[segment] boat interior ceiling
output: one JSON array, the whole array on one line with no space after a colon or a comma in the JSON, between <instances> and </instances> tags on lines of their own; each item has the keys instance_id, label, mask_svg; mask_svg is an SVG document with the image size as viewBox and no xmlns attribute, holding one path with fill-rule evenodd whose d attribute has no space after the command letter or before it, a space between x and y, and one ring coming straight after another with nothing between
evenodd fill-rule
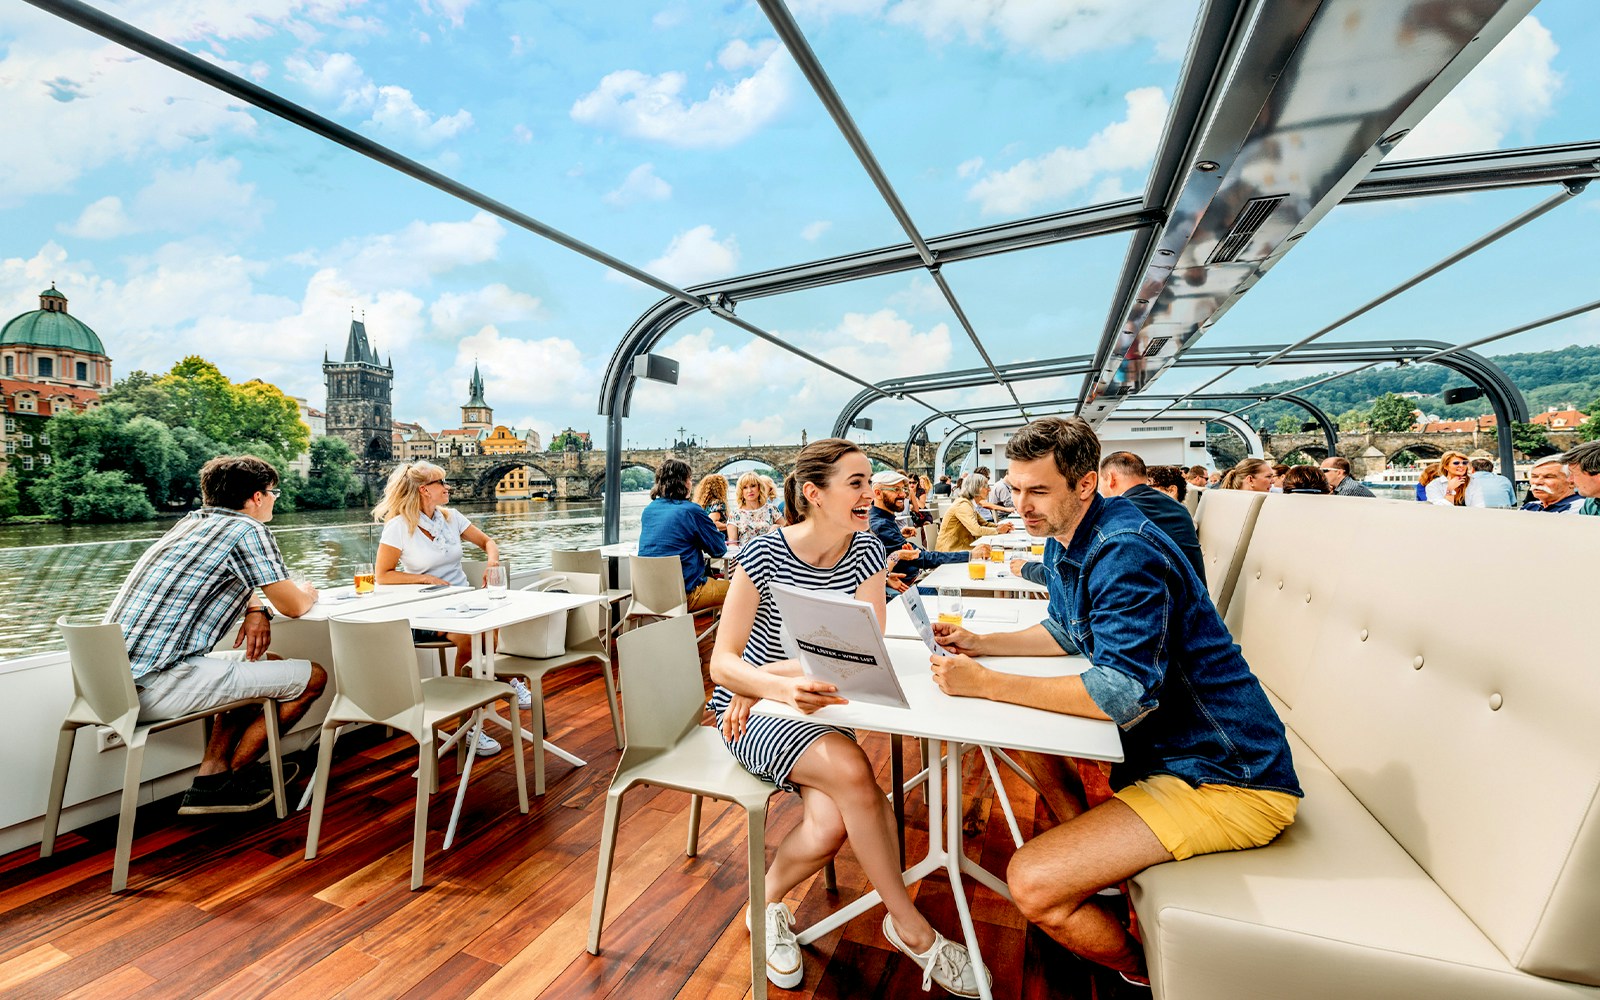
<instances>
[{"instance_id":1,"label":"boat interior ceiling","mask_svg":"<svg viewBox=\"0 0 1600 1000\"><path fill-rule=\"evenodd\" d=\"M1301 390L1380 365L1437 364L1451 368L1480 389L1500 422L1528 420L1527 406L1513 381L1474 348L1600 308L1600 301L1578 306L1461 343L1417 338L1328 342L1322 338L1569 201L1600 173L1600 142L1578 142L1393 160L1384 158L1534 10L1530 0L1201 0L1141 195L945 233L925 233L806 33L783 0L757 0L761 12L900 230L904 241L680 287L202 58L78 0L27 0L32 4L661 292L662 296L621 334L602 377L597 410L606 420L604 495L619 494L624 425L638 380L634 363L690 317L710 317L832 373L860 390L838 413L833 432L843 436L873 404L902 401L919 407L905 440L955 436L1053 413L1074 413L1099 426L1132 399L1147 405L1118 419L1145 422L1202 404L1231 419L1272 399L1297 404L1332 442L1334 423ZM1282 344L1221 346L1200 342L1336 206L1542 186L1556 188L1550 196L1335 321ZM892 275L920 275L961 328L956 337L982 364L911 375L849 370L736 311L744 300L769 300ZM945 266L1107 237L1125 247L1098 333L1063 328L1054 340L1077 353L1021 359L1005 356L1006 333L980 318L985 303L963 299ZM1271 365L1320 366L1317 380L1282 393L1205 393L1230 374ZM1188 393L1154 393L1162 374L1181 368L1209 368ZM605 540L620 538L620 510L610 503L602 516ZM1511 437L1499 441L1501 464L1512 464ZM1028 399L1025 389L1043 382L1044 398ZM1046 314L1067 304L1041 299Z\"/></svg>"}]
</instances>

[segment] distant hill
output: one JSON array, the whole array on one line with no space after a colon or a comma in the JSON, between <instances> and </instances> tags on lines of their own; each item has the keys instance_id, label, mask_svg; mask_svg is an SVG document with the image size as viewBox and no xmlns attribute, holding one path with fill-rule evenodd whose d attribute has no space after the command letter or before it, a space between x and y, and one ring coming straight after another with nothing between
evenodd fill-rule
<instances>
[{"instance_id":1,"label":"distant hill","mask_svg":"<svg viewBox=\"0 0 1600 1000\"><path fill-rule=\"evenodd\" d=\"M1422 392L1426 397L1414 400L1417 408L1453 420L1491 412L1486 398L1447 407L1438 396L1444 389L1471 384L1465 377L1434 364L1360 372L1300 393L1335 418L1352 409L1366 409L1375 398L1386 393ZM1600 397L1600 346L1576 346L1550 351L1501 355L1490 357L1520 388L1529 405L1530 415L1570 402L1583 410ZM1277 400L1255 408L1253 423L1271 428L1281 414L1303 419L1305 411ZM1282 392L1318 377L1308 374L1292 379L1251 386L1249 392Z\"/></svg>"}]
</instances>

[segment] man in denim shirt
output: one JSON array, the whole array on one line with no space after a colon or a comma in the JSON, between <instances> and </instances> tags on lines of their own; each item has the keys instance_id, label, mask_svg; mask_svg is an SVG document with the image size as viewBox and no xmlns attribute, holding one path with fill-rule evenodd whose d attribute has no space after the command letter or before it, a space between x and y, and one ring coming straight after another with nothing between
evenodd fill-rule
<instances>
[{"instance_id":1,"label":"man in denim shirt","mask_svg":"<svg viewBox=\"0 0 1600 1000\"><path fill-rule=\"evenodd\" d=\"M1049 566L1050 619L1028 630L979 636L957 627L935 625L943 643L962 655L930 658L936 681L947 694L1003 701L1117 723L1123 730L1124 761L1110 771L1114 797L1086 811L1064 766L1035 767L1043 796L1061 822L1017 851L1008 870L1009 887L1022 913L1073 952L1134 977L1143 975L1141 952L1117 917L1094 902L1094 894L1156 864L1200 854L1265 845L1293 820L1300 793L1283 727L1191 566L1174 543L1124 498L1097 495L1099 442L1087 422L1049 417L1026 425L1006 445L1016 502L1030 534L1050 537L1043 557ZM993 672L970 658L975 655L1060 655L1071 643L1090 663L1081 675L1041 678Z\"/></svg>"}]
</instances>

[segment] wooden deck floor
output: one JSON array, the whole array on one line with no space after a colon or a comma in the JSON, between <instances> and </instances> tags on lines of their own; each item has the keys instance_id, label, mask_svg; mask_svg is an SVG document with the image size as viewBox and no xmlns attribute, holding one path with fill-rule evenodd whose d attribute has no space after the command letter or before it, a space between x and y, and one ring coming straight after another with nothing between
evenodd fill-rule
<instances>
[{"instance_id":1,"label":"wooden deck floor","mask_svg":"<svg viewBox=\"0 0 1600 1000\"><path fill-rule=\"evenodd\" d=\"M268 809L239 818L179 818L172 798L140 810L128 894L109 894L114 818L63 836L51 860L30 849L0 857L0 995L10 998L105 997L502 997L739 998L750 994L742 812L707 802L698 858L684 857L687 796L638 788L626 800L601 956L585 952L604 794L617 758L599 681L592 671L551 677L547 705L554 740L591 762L580 769L551 758L548 791L525 817L517 812L509 750L475 768L456 847L440 850L456 773L446 764L431 814L425 890L408 889L415 744L370 730L341 739L318 859L304 862L305 813L276 822ZM968 890L997 998L1100 1000L1121 990L1025 925L1013 907L986 890ZM808 948L806 978L799 990L774 997L921 997L920 971L882 940L876 908ZM1013 848L993 794L974 784L969 810L984 830L968 843L969 855L1001 873ZM847 845L838 860L839 896L835 898L814 878L790 895L803 925L865 890L865 882ZM938 874L913 889L920 907L947 936L960 936L949 883ZM778 796L770 813L769 846L799 819L795 796ZM918 856L925 842L926 808L919 794L909 802L908 854ZM1007 788L1026 836L1036 822L1033 794L1008 776ZM862 734L887 786L887 738Z\"/></svg>"}]
</instances>

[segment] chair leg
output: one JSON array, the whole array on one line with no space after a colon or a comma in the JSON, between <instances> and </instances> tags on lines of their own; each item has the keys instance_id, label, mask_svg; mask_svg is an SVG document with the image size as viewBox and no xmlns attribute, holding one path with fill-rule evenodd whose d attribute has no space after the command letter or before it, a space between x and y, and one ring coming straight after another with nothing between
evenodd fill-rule
<instances>
[{"instance_id":1,"label":"chair leg","mask_svg":"<svg viewBox=\"0 0 1600 1000\"><path fill-rule=\"evenodd\" d=\"M764 802L760 808L747 808L747 838L750 897L749 908L752 990L754 1000L765 1000L767 989L765 946L765 848L764 837L766 817Z\"/></svg>"},{"instance_id":2,"label":"chair leg","mask_svg":"<svg viewBox=\"0 0 1600 1000\"><path fill-rule=\"evenodd\" d=\"M544 741L546 734L542 684L543 677L526 677L531 696L530 723L530 732L534 747L534 790L537 797L545 794L546 769L546 754L544 748ZM512 705L512 717L520 720L520 715L513 700Z\"/></svg>"},{"instance_id":3,"label":"chair leg","mask_svg":"<svg viewBox=\"0 0 1600 1000\"><path fill-rule=\"evenodd\" d=\"M624 746L624 736L615 680L613 675L611 662L607 659L600 663L612 724L616 746L620 751Z\"/></svg>"},{"instance_id":4,"label":"chair leg","mask_svg":"<svg viewBox=\"0 0 1600 1000\"><path fill-rule=\"evenodd\" d=\"M611 870L613 865L617 828L623 795L627 789L612 788L608 790L598 855L597 870L587 948L588 953L598 955L601 932L603 925Z\"/></svg>"},{"instance_id":5,"label":"chair leg","mask_svg":"<svg viewBox=\"0 0 1600 1000\"><path fill-rule=\"evenodd\" d=\"M45 858L52 856L59 825L59 819L64 799L64 794L77 726L64 722L59 734L42 835L40 857Z\"/></svg>"},{"instance_id":6,"label":"chair leg","mask_svg":"<svg viewBox=\"0 0 1600 1000\"><path fill-rule=\"evenodd\" d=\"M411 889L415 891L423 887L423 880L427 827L431 782L419 776L414 818L414 831L412 855L412 870ZM419 770L437 769L435 744L429 731L426 739L419 741Z\"/></svg>"},{"instance_id":7,"label":"chair leg","mask_svg":"<svg viewBox=\"0 0 1600 1000\"><path fill-rule=\"evenodd\" d=\"M267 744L267 753L272 780L275 807L278 819L284 819L287 815L287 808L282 766L279 723L276 702L269 698L263 698L262 706Z\"/></svg>"},{"instance_id":8,"label":"chair leg","mask_svg":"<svg viewBox=\"0 0 1600 1000\"><path fill-rule=\"evenodd\" d=\"M891 797L897 835L900 867L903 871L906 867L905 846L905 831L906 821L904 787L903 738L900 734L891 734L890 741L891 785Z\"/></svg>"},{"instance_id":9,"label":"chair leg","mask_svg":"<svg viewBox=\"0 0 1600 1000\"><path fill-rule=\"evenodd\" d=\"M838 889L835 865L834 859L830 858L825 864L823 870L823 880L825 890L831 894L836 894Z\"/></svg>"},{"instance_id":10,"label":"chair leg","mask_svg":"<svg viewBox=\"0 0 1600 1000\"><path fill-rule=\"evenodd\" d=\"M135 818L145 745L143 733L137 733L128 746L114 859L112 892L120 892L125 889L130 862Z\"/></svg>"},{"instance_id":11,"label":"chair leg","mask_svg":"<svg viewBox=\"0 0 1600 1000\"><path fill-rule=\"evenodd\" d=\"M508 717L514 720L511 730L513 757L520 813L527 814L529 810L529 804L527 790L527 779L524 758L522 736L523 732L520 722L520 715L516 696L512 695L506 699ZM541 743L534 747L539 761L543 761L543 749Z\"/></svg>"},{"instance_id":12,"label":"chair leg","mask_svg":"<svg viewBox=\"0 0 1600 1000\"><path fill-rule=\"evenodd\" d=\"M686 857L697 857L698 837L700 826L702 806L702 796L695 794L691 794L686 853Z\"/></svg>"},{"instance_id":13,"label":"chair leg","mask_svg":"<svg viewBox=\"0 0 1600 1000\"><path fill-rule=\"evenodd\" d=\"M305 860L313 860L316 856L321 825L331 770L334 744L338 731L338 725L325 723L321 728L317 766L312 781L312 798L306 845Z\"/></svg>"}]
</instances>

